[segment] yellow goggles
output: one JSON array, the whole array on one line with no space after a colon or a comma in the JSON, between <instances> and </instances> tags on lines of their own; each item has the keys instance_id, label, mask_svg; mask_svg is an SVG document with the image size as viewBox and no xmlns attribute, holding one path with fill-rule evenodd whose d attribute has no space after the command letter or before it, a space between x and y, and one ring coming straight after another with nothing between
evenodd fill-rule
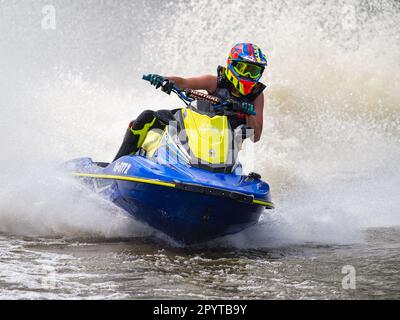
<instances>
[{"instance_id":1,"label":"yellow goggles","mask_svg":"<svg viewBox=\"0 0 400 320\"><path fill-rule=\"evenodd\" d=\"M234 61L232 65L233 65L234 70L241 76L253 79L259 79L262 75L264 68L260 66L254 64L243 62Z\"/></svg>"}]
</instances>

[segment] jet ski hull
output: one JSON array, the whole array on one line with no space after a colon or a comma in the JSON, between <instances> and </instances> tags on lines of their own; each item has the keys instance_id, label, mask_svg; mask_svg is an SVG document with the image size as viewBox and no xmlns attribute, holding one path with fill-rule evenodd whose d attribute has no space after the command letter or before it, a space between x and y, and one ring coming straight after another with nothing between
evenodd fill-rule
<instances>
[{"instance_id":1,"label":"jet ski hull","mask_svg":"<svg viewBox=\"0 0 400 320\"><path fill-rule=\"evenodd\" d=\"M217 237L239 232L257 223L264 208L260 206L232 201L221 197L184 191L160 186L148 185L130 182L120 181L117 186L120 191L120 195L114 202L119 206L124 209L136 218L147 223L154 228L162 231L176 241L186 244L190 244L209 240Z\"/></svg>"},{"instance_id":2,"label":"jet ski hull","mask_svg":"<svg viewBox=\"0 0 400 320\"><path fill-rule=\"evenodd\" d=\"M72 164L74 174L95 191L108 199L137 219L166 234L176 241L183 244L192 244L206 241L219 237L239 232L256 224L266 207L272 208L270 201L269 185L257 179L246 180L243 176L235 174L228 175L224 174L219 175L199 169L185 168L172 168L147 162L142 156L125 157L110 165L97 166L89 159L80 159L69 163L70 170Z\"/></svg>"}]
</instances>

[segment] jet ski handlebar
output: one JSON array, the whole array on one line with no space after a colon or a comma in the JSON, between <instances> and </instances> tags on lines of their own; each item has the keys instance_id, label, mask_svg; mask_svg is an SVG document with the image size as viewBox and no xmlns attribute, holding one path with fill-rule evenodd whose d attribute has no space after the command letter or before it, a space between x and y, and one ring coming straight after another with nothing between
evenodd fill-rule
<instances>
[{"instance_id":1,"label":"jet ski handlebar","mask_svg":"<svg viewBox=\"0 0 400 320\"><path fill-rule=\"evenodd\" d=\"M217 97L207 94L203 93L199 91L189 89L184 91L186 95L187 96L194 100L201 100L209 102L214 106L222 104L222 100Z\"/></svg>"},{"instance_id":2,"label":"jet ski handlebar","mask_svg":"<svg viewBox=\"0 0 400 320\"><path fill-rule=\"evenodd\" d=\"M165 80L161 87L163 91L169 94L173 92L178 95L179 98L184 101L187 105L196 100L201 100L206 101L212 104L215 110L221 112L230 110L232 113L231 102L228 100L225 101L217 97L198 91L189 89L183 90L177 86L174 82ZM143 80L150 81L150 75L143 75Z\"/></svg>"}]
</instances>

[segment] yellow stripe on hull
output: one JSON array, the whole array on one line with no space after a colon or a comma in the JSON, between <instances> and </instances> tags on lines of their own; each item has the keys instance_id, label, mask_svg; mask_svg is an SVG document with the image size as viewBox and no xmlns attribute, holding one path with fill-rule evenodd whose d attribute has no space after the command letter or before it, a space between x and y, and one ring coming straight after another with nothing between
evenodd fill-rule
<instances>
[{"instance_id":1,"label":"yellow stripe on hull","mask_svg":"<svg viewBox=\"0 0 400 320\"><path fill-rule=\"evenodd\" d=\"M168 183L156 180L147 179L132 177L128 177L115 175L97 174L74 173L74 176L82 178L106 179L113 180L129 181L132 182L143 183L162 186L172 188L176 188L176 184L172 183ZM261 200L256 200L256 199L252 201L254 205L258 205L265 206L269 208L274 208L274 205L272 203L263 201Z\"/></svg>"},{"instance_id":2,"label":"yellow stripe on hull","mask_svg":"<svg viewBox=\"0 0 400 320\"><path fill-rule=\"evenodd\" d=\"M253 204L255 204L265 206L269 208L274 208L274 204L270 202L266 202L261 200L253 200Z\"/></svg>"},{"instance_id":3,"label":"yellow stripe on hull","mask_svg":"<svg viewBox=\"0 0 400 320\"><path fill-rule=\"evenodd\" d=\"M162 182L157 180L146 179L133 177L128 177L113 175L92 174L88 174L77 173L73 174L78 177L87 178L103 179L118 180L134 182L150 184L168 187L173 188L175 188L175 184L171 183Z\"/></svg>"}]
</instances>

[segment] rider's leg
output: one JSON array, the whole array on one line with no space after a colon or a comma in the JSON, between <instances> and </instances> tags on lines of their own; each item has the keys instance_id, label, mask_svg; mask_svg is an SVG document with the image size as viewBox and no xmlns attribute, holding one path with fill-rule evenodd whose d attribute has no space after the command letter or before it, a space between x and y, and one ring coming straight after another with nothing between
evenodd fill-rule
<instances>
[{"instance_id":1,"label":"rider's leg","mask_svg":"<svg viewBox=\"0 0 400 320\"><path fill-rule=\"evenodd\" d=\"M131 122L128 129L126 133L122 144L114 160L115 161L124 156L129 155L133 155L139 150L143 143L149 130L154 129L159 129L164 130L165 126L171 121L176 120L172 112L168 110L161 110L156 112L154 111L148 110L141 113L137 119Z\"/></svg>"},{"instance_id":2,"label":"rider's leg","mask_svg":"<svg viewBox=\"0 0 400 320\"><path fill-rule=\"evenodd\" d=\"M138 151L142 144L146 136L148 131L158 124L156 124L157 120L154 115L154 111L148 110L140 114L138 118L130 123L129 127L126 133L122 144L114 160L115 161L124 156L134 154Z\"/></svg>"}]
</instances>

